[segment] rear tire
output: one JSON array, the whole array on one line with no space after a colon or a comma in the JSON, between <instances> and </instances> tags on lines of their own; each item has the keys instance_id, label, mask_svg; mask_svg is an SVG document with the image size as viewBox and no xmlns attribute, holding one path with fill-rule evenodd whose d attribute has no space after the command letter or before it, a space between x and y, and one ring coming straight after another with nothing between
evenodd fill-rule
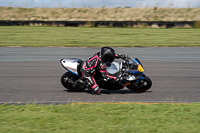
<instances>
[{"instance_id":1,"label":"rear tire","mask_svg":"<svg viewBox=\"0 0 200 133\"><path fill-rule=\"evenodd\" d=\"M74 81L74 83L77 79L78 81L78 77L71 73L71 72L68 72L64 73L61 77L61 84L67 89L73 91L81 91L85 89L86 88L80 88L82 89L78 88L73 88L73 84L69 82L66 80L64 79L68 78Z\"/></svg>"},{"instance_id":2,"label":"rear tire","mask_svg":"<svg viewBox=\"0 0 200 133\"><path fill-rule=\"evenodd\" d=\"M141 81L136 81L136 82L132 84L127 86L127 88L134 92L135 92L139 93L144 92L150 89L152 85L152 82L150 78L146 76L144 77L146 78L139 80Z\"/></svg>"}]
</instances>

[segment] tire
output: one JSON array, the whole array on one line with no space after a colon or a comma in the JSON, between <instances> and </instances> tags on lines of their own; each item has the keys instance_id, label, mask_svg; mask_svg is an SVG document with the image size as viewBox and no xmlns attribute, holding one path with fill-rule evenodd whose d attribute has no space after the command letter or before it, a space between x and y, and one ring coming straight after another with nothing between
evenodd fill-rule
<instances>
[{"instance_id":1,"label":"tire","mask_svg":"<svg viewBox=\"0 0 200 133\"><path fill-rule=\"evenodd\" d=\"M82 89L78 88L73 88L73 84L65 80L66 77L74 81L74 82L79 78L70 72L67 72L65 73L61 76L61 84L67 89L73 91L81 91L85 89L86 88L80 88Z\"/></svg>"},{"instance_id":2,"label":"tire","mask_svg":"<svg viewBox=\"0 0 200 133\"><path fill-rule=\"evenodd\" d=\"M139 93L144 92L150 89L152 85L152 82L150 78L146 76L145 77L145 78L135 82L132 84L127 86L127 88L134 92L135 92Z\"/></svg>"}]
</instances>

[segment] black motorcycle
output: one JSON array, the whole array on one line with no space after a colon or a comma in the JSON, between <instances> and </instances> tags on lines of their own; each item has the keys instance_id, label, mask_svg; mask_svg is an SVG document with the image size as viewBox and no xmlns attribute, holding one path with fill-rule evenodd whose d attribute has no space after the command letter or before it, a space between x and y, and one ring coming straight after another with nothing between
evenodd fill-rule
<instances>
[{"instance_id":1,"label":"black motorcycle","mask_svg":"<svg viewBox=\"0 0 200 133\"><path fill-rule=\"evenodd\" d=\"M124 61L120 62L114 62L107 64L107 70L108 74L112 76L116 76L120 73L122 73L121 78L123 80L117 81L113 80L105 81L101 78L101 75L97 73L94 77L96 81L100 88L106 89L109 90L117 90L122 89L126 87L132 91L135 92L144 92L150 89L152 85L152 82L150 78L144 74L144 69L142 63L137 58L133 59L127 56L127 57ZM88 88L87 81L84 79L80 80L80 77L82 77L81 68L83 64L83 60L76 58L70 58L66 59L61 59L60 61L62 65L66 70L67 68L67 72L62 75L61 80L62 85L69 90L74 91L81 91L87 88ZM79 79L79 82L76 81Z\"/></svg>"}]
</instances>

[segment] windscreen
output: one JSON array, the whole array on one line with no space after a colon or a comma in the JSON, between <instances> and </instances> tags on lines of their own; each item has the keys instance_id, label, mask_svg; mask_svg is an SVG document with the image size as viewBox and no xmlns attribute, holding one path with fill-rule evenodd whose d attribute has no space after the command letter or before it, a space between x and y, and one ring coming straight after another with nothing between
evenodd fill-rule
<instances>
[{"instance_id":1,"label":"windscreen","mask_svg":"<svg viewBox=\"0 0 200 133\"><path fill-rule=\"evenodd\" d=\"M117 66L116 65L118 64L110 63L109 67L108 65L107 68L108 73L113 74L119 71Z\"/></svg>"}]
</instances>

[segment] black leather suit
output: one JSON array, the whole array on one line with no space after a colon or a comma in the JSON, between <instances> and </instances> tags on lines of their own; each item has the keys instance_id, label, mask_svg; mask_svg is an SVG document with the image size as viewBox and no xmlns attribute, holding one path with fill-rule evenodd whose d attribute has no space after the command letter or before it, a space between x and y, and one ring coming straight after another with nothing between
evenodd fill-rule
<instances>
[{"instance_id":1,"label":"black leather suit","mask_svg":"<svg viewBox=\"0 0 200 133\"><path fill-rule=\"evenodd\" d=\"M119 77L110 76L107 71L106 68L107 68L106 64L101 58L101 53L99 52L97 52L84 62L82 68L82 76L85 78L87 78L90 85L92 91L97 94L101 91L94 78L95 73L98 72L100 73L103 79L103 80L107 81L111 79L117 80L116 79ZM116 54L115 57L117 59L121 58L121 55L120 54Z\"/></svg>"}]
</instances>

